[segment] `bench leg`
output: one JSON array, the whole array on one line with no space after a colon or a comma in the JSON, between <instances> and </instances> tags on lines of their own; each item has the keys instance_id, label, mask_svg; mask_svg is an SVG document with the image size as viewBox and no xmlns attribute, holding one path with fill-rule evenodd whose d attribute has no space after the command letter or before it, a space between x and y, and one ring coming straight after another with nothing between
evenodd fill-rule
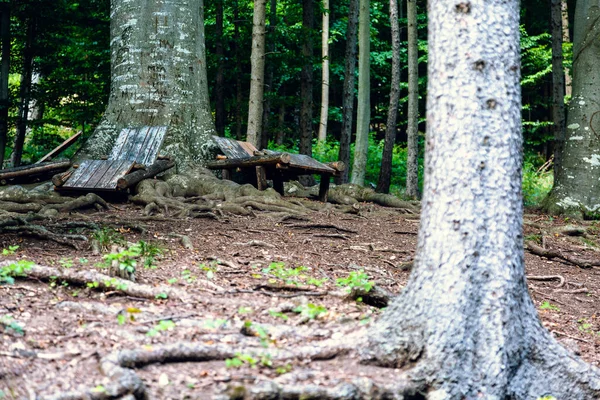
<instances>
[{"instance_id":1,"label":"bench leg","mask_svg":"<svg viewBox=\"0 0 600 400\"><path fill-rule=\"evenodd\" d=\"M226 169L223 169L221 170L222 174L222 179L225 180L231 180L231 174L230 170Z\"/></svg>"},{"instance_id":2,"label":"bench leg","mask_svg":"<svg viewBox=\"0 0 600 400\"><path fill-rule=\"evenodd\" d=\"M326 173L322 173L321 176L319 190L319 201L326 202L327 202L327 196L329 188L330 182L330 178L331 174Z\"/></svg>"},{"instance_id":3,"label":"bench leg","mask_svg":"<svg viewBox=\"0 0 600 400\"><path fill-rule=\"evenodd\" d=\"M261 166L257 166L256 169L257 182L257 186L258 190L264 190L268 188L266 177L266 172L265 168Z\"/></svg>"},{"instance_id":4,"label":"bench leg","mask_svg":"<svg viewBox=\"0 0 600 400\"><path fill-rule=\"evenodd\" d=\"M282 175L276 172L275 173L273 177L273 186L274 190L278 192L280 195L284 196L284 180Z\"/></svg>"}]
</instances>

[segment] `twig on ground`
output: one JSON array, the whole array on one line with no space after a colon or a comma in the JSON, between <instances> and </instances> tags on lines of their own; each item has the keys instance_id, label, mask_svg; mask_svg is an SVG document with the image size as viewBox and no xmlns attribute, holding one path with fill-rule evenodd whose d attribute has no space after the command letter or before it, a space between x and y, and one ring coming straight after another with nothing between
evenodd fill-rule
<instances>
[{"instance_id":1,"label":"twig on ground","mask_svg":"<svg viewBox=\"0 0 600 400\"><path fill-rule=\"evenodd\" d=\"M582 260L572 256L565 254L562 252L557 250L545 249L539 246L531 241L525 241L525 249L529 251L534 254L551 259L556 258L560 259L577 266L581 268L590 268L594 266L600 266L600 260Z\"/></svg>"},{"instance_id":2,"label":"twig on ground","mask_svg":"<svg viewBox=\"0 0 600 400\"><path fill-rule=\"evenodd\" d=\"M553 333L557 335L563 336L576 340L586 343L590 343L589 341L575 336L570 335L560 331L555 330L551 330L551 333Z\"/></svg>"},{"instance_id":3,"label":"twig on ground","mask_svg":"<svg viewBox=\"0 0 600 400\"><path fill-rule=\"evenodd\" d=\"M544 281L559 280L559 282L556 288L560 288L564 286L566 282L564 277L560 275L540 276L533 276L527 275L526 277L528 281L529 280Z\"/></svg>"}]
</instances>

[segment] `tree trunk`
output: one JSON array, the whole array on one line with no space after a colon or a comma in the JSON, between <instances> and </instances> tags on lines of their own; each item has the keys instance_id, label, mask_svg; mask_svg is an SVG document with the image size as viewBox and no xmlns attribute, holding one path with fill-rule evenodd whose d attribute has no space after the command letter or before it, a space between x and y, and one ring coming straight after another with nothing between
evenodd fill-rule
<instances>
[{"instance_id":1,"label":"tree trunk","mask_svg":"<svg viewBox=\"0 0 600 400\"><path fill-rule=\"evenodd\" d=\"M551 16L552 56L553 105L553 120L554 142L554 176L557 176L562 164L562 156L565 138L565 107L564 103L565 89L565 74L563 66L563 60L562 41L563 37L561 4L563 0L550 0Z\"/></svg>"},{"instance_id":2,"label":"tree trunk","mask_svg":"<svg viewBox=\"0 0 600 400\"><path fill-rule=\"evenodd\" d=\"M243 122L242 109L243 96L242 73L242 69L240 45L241 37L240 38L239 17L239 4L236 0L234 10L234 49L236 70L236 88L235 123L235 130L236 134L235 137L239 140L243 140L243 131L242 126Z\"/></svg>"},{"instance_id":3,"label":"tree trunk","mask_svg":"<svg viewBox=\"0 0 600 400\"><path fill-rule=\"evenodd\" d=\"M370 19L369 0L360 0L359 23L359 71L358 94L357 125L353 168L351 178L351 183L363 186L366 169L369 142L370 112Z\"/></svg>"},{"instance_id":4,"label":"tree trunk","mask_svg":"<svg viewBox=\"0 0 600 400\"><path fill-rule=\"evenodd\" d=\"M266 10L266 0L254 0L254 6L252 40L251 65L251 77L248 116L247 141L253 144L255 147L260 148L261 144L264 91L265 50L265 32Z\"/></svg>"},{"instance_id":5,"label":"tree trunk","mask_svg":"<svg viewBox=\"0 0 600 400\"><path fill-rule=\"evenodd\" d=\"M312 156L312 147L313 127L312 123L313 109L313 59L313 42L312 37L314 26L314 0L303 0L303 17L302 21L303 31L303 44L302 48L303 64L301 74L301 91L302 105L300 115L300 132L299 153Z\"/></svg>"},{"instance_id":6,"label":"tree trunk","mask_svg":"<svg viewBox=\"0 0 600 400\"><path fill-rule=\"evenodd\" d=\"M546 211L552 214L564 213L579 217L600 212L600 185L597 180L600 175L600 25L600 10L596 2L588 0L578 0L575 13L573 60L573 96L569 105L564 147L561 165L556 170L554 186L544 204Z\"/></svg>"},{"instance_id":7,"label":"tree trunk","mask_svg":"<svg viewBox=\"0 0 600 400\"><path fill-rule=\"evenodd\" d=\"M408 284L367 334L369 344L362 349L364 359L391 367L411 366L407 376L422 384L428 399L534 399L547 395L562 399L593 399L600 394L599 370L583 362L558 344L540 322L526 287L523 249L521 179L522 150L519 57L519 1L491 0L484 3L459 3L448 0L430 1L428 10L429 38L426 156L424 195L416 258Z\"/></svg>"},{"instance_id":8,"label":"tree trunk","mask_svg":"<svg viewBox=\"0 0 600 400\"><path fill-rule=\"evenodd\" d=\"M329 51L329 0L323 0L322 31L322 69L321 102L320 122L319 127L318 140L323 143L326 139L327 131L329 100Z\"/></svg>"},{"instance_id":9,"label":"tree trunk","mask_svg":"<svg viewBox=\"0 0 600 400\"><path fill-rule=\"evenodd\" d=\"M270 120L272 103L272 99L275 95L275 91L273 86L274 78L274 62L266 62L266 77L265 86L269 92L269 95L265 97L263 112L263 126L261 138L261 148L267 148L270 137L271 128L270 127L271 123ZM268 34L270 38L268 42L268 53L272 55L275 51L275 38L274 34L277 26L277 0L270 0L269 13L269 21Z\"/></svg>"},{"instance_id":10,"label":"tree trunk","mask_svg":"<svg viewBox=\"0 0 600 400\"><path fill-rule=\"evenodd\" d=\"M219 136L224 136L226 124L224 86L225 58L223 46L223 33L224 13L223 0L216 0L216 16L215 37L216 35L215 50L218 64L216 73L215 86L215 125L216 131Z\"/></svg>"},{"instance_id":11,"label":"tree trunk","mask_svg":"<svg viewBox=\"0 0 600 400\"><path fill-rule=\"evenodd\" d=\"M1 48L0 81L0 169L3 169L5 150L6 150L8 127L8 113L10 102L8 86L9 76L10 54L10 8L9 3L0 3L0 44Z\"/></svg>"},{"instance_id":12,"label":"tree trunk","mask_svg":"<svg viewBox=\"0 0 600 400\"><path fill-rule=\"evenodd\" d=\"M406 195L414 199L419 198L418 183L418 53L417 32L417 5L416 0L407 0L407 11L408 27L407 31L408 37L408 116L407 139L408 154L407 159Z\"/></svg>"},{"instance_id":13,"label":"tree trunk","mask_svg":"<svg viewBox=\"0 0 600 400\"><path fill-rule=\"evenodd\" d=\"M159 2L142 2L122 0L113 0L111 4L111 63L112 85L107 109L98 127L77 156L78 159L98 159L109 153L121 129L125 127L148 126L168 126L161 153L176 160L180 169L185 169L193 164L202 163L207 157L211 143L210 136L216 132L209 107L204 36L203 0L166 0Z\"/></svg>"},{"instance_id":14,"label":"tree trunk","mask_svg":"<svg viewBox=\"0 0 600 400\"><path fill-rule=\"evenodd\" d=\"M392 74L389 105L386 126L385 139L380 172L378 183L376 191L382 193L389 193L391 179L393 150L396 138L398 107L400 92L400 31L398 17L398 5L397 0L390 0L389 4L390 10L390 17L392 40Z\"/></svg>"},{"instance_id":15,"label":"tree trunk","mask_svg":"<svg viewBox=\"0 0 600 400\"><path fill-rule=\"evenodd\" d=\"M570 42L569 24L569 20L568 7L567 0L562 0L561 3L562 27L562 40L564 44ZM565 75L565 92L566 96L570 97L572 93L572 81L569 67L564 69Z\"/></svg>"},{"instance_id":16,"label":"tree trunk","mask_svg":"<svg viewBox=\"0 0 600 400\"><path fill-rule=\"evenodd\" d=\"M342 121L342 127L340 135L340 142L339 155L338 159L348 166L350 165L350 146L352 135L355 91L355 75L357 51L358 16L359 10L359 0L349 0L349 7L348 24L346 34L345 67L343 90ZM348 182L349 168L345 168L336 180L336 183L341 184Z\"/></svg>"},{"instance_id":17,"label":"tree trunk","mask_svg":"<svg viewBox=\"0 0 600 400\"><path fill-rule=\"evenodd\" d=\"M36 19L32 17L28 19L26 41L24 49L24 53L20 87L20 100L17 119L15 139L13 147L12 160L13 167L20 166L23 152L23 147L28 125L29 109L31 97L32 80L33 72L33 44L36 34Z\"/></svg>"},{"instance_id":18,"label":"tree trunk","mask_svg":"<svg viewBox=\"0 0 600 400\"><path fill-rule=\"evenodd\" d=\"M281 94L283 98L279 106L278 119L278 129L276 135L275 141L277 145L283 145L285 136L284 132L285 130L285 114L286 110L285 97L285 88L283 88Z\"/></svg>"}]
</instances>

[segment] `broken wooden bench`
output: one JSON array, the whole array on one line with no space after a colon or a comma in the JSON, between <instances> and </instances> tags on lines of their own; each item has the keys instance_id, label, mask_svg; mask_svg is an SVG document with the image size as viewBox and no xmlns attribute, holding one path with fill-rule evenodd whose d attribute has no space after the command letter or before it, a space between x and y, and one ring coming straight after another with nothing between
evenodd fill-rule
<instances>
[{"instance_id":1,"label":"broken wooden bench","mask_svg":"<svg viewBox=\"0 0 600 400\"><path fill-rule=\"evenodd\" d=\"M304 175L316 174L320 175L319 201L326 201L329 188L330 178L339 174L345 168L341 162L326 164L322 163L306 155L277 152L266 150L258 151L251 143L238 141L224 137L212 136L215 142L223 154L218 159L207 164L208 169L223 170L223 178L227 180L230 176L229 170L241 170L253 168L256 170L256 185L259 190L267 189L267 179L271 179L275 190L284 196L284 181L297 180L299 176Z\"/></svg>"},{"instance_id":2,"label":"broken wooden bench","mask_svg":"<svg viewBox=\"0 0 600 400\"><path fill-rule=\"evenodd\" d=\"M121 131L109 156L104 160L85 160L75 168L63 174L53 176L53 182L57 190L98 191L113 191L124 190L134 185L144 179L150 178L174 166L174 161L170 159L157 159L159 150L163 142L167 126L157 126L151 127L145 126L137 128L125 128Z\"/></svg>"}]
</instances>

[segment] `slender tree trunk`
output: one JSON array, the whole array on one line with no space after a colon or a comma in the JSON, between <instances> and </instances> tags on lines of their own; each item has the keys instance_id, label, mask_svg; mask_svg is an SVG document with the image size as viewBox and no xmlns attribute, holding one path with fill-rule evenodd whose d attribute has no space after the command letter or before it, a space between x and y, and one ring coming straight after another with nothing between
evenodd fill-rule
<instances>
[{"instance_id":1,"label":"slender tree trunk","mask_svg":"<svg viewBox=\"0 0 600 400\"><path fill-rule=\"evenodd\" d=\"M217 68L215 84L215 125L216 131L219 136L224 136L225 132L226 121L224 87L225 56L223 46L223 33L224 13L223 0L216 0L216 16L215 37L216 35L215 50L218 64Z\"/></svg>"},{"instance_id":2,"label":"slender tree trunk","mask_svg":"<svg viewBox=\"0 0 600 400\"><path fill-rule=\"evenodd\" d=\"M283 145L284 141L285 121L286 106L285 99L285 88L283 88L281 94L282 100L280 103L278 115L278 127L275 140L277 145Z\"/></svg>"},{"instance_id":3,"label":"slender tree trunk","mask_svg":"<svg viewBox=\"0 0 600 400\"><path fill-rule=\"evenodd\" d=\"M7 140L8 126L8 112L10 103L9 96L8 83L10 59L10 8L9 3L0 3L0 44L1 48L0 81L0 169L3 168Z\"/></svg>"},{"instance_id":4,"label":"slender tree trunk","mask_svg":"<svg viewBox=\"0 0 600 400\"><path fill-rule=\"evenodd\" d=\"M320 142L326 141L327 131L329 100L329 40L329 13L330 9L329 4L329 0L323 0L322 32L322 76L321 99L321 108L319 129L318 138Z\"/></svg>"},{"instance_id":5,"label":"slender tree trunk","mask_svg":"<svg viewBox=\"0 0 600 400\"><path fill-rule=\"evenodd\" d=\"M369 0L360 0L359 23L359 72L357 118L357 126L353 166L351 178L351 183L363 186L366 169L369 142L370 114L370 4Z\"/></svg>"},{"instance_id":6,"label":"slender tree trunk","mask_svg":"<svg viewBox=\"0 0 600 400\"><path fill-rule=\"evenodd\" d=\"M417 5L416 0L407 0L407 22L408 27L407 31L408 37L408 113L407 142L408 151L407 160L407 168L406 191L406 195L414 199L419 198L418 183L418 70L417 15Z\"/></svg>"},{"instance_id":7,"label":"slender tree trunk","mask_svg":"<svg viewBox=\"0 0 600 400\"><path fill-rule=\"evenodd\" d=\"M569 24L569 20L568 7L567 0L562 0L561 3L562 27L562 38L564 44L570 42ZM564 69L565 75L565 92L566 96L570 97L572 93L572 81L569 67Z\"/></svg>"},{"instance_id":8,"label":"slender tree trunk","mask_svg":"<svg viewBox=\"0 0 600 400\"><path fill-rule=\"evenodd\" d=\"M33 44L36 34L36 22L34 18L29 18L27 26L27 32L26 41L24 49L23 65L22 70L20 86L20 100L17 119L15 137L12 156L12 163L14 167L20 166L23 152L23 147L28 125L29 109L31 96L33 69Z\"/></svg>"},{"instance_id":9,"label":"slender tree trunk","mask_svg":"<svg viewBox=\"0 0 600 400\"><path fill-rule=\"evenodd\" d=\"M270 137L270 120L272 103L272 99L275 95L275 91L273 86L274 78L274 62L266 62L266 80L265 84L266 88L269 92L269 95L265 97L263 112L263 124L261 148L267 148ZM268 52L272 55L275 51L275 38L274 34L277 26L277 0L270 0L269 13L269 20L268 35L270 39L268 42Z\"/></svg>"},{"instance_id":10,"label":"slender tree trunk","mask_svg":"<svg viewBox=\"0 0 600 400\"><path fill-rule=\"evenodd\" d=\"M563 37L561 5L562 0L550 0L551 16L552 52L552 68L553 90L553 120L554 142L554 175L556 176L562 165L562 159L565 137L565 107L564 103L565 89L565 72L563 66L563 60L562 41Z\"/></svg>"},{"instance_id":11,"label":"slender tree trunk","mask_svg":"<svg viewBox=\"0 0 600 400\"><path fill-rule=\"evenodd\" d=\"M585 217L600 212L600 185L598 181L600 174L600 25L600 8L595 0L577 0L575 15L573 61L573 95L568 108L567 122L562 159L555 172L554 187L544 203L546 211L552 214L565 213L577 217Z\"/></svg>"},{"instance_id":12,"label":"slender tree trunk","mask_svg":"<svg viewBox=\"0 0 600 400\"><path fill-rule=\"evenodd\" d=\"M236 92L235 115L236 138L239 140L243 140L243 118L242 111L243 97L242 70L240 43L241 39L240 35L239 20L239 2L235 1L234 12L234 45L236 80Z\"/></svg>"},{"instance_id":13,"label":"slender tree trunk","mask_svg":"<svg viewBox=\"0 0 600 400\"><path fill-rule=\"evenodd\" d=\"M303 24L304 39L302 48L303 64L301 74L301 91L302 105L300 115L300 135L299 150L300 154L304 154L312 156L312 149L313 127L312 121L313 111L313 44L312 36L314 28L314 0L303 0Z\"/></svg>"},{"instance_id":14,"label":"slender tree trunk","mask_svg":"<svg viewBox=\"0 0 600 400\"><path fill-rule=\"evenodd\" d=\"M111 5L111 68L112 82L109 103L102 120L82 150L77 155L77 159L98 159L110 152L121 128L135 126L169 126L161 150L162 154L175 158L179 169L185 169L204 162L208 157L212 142L210 138L215 129L209 105L204 34L204 0L164 0L160 2L142 2L123 0L112 0Z\"/></svg>"},{"instance_id":15,"label":"slender tree trunk","mask_svg":"<svg viewBox=\"0 0 600 400\"><path fill-rule=\"evenodd\" d=\"M406 286L367 335L369 344L362 349L364 359L391 367L411 366L406 375L419 384L428 399L497 399L532 400L551 395L558 399L580 400L597 398L600 393L599 370L586 364L558 344L541 323L527 289L524 266L522 223L521 172L522 157L519 24L519 5L517 0L491 0L479 3L460 3L449 0L433 0L428 6L429 40L427 116L426 175L417 250L412 273Z\"/></svg>"},{"instance_id":16,"label":"slender tree trunk","mask_svg":"<svg viewBox=\"0 0 600 400\"><path fill-rule=\"evenodd\" d=\"M265 50L265 32L266 10L266 0L254 0L254 7L253 25L252 36L251 69L251 78L248 115L247 141L260 148L261 144L264 91Z\"/></svg>"},{"instance_id":17,"label":"slender tree trunk","mask_svg":"<svg viewBox=\"0 0 600 400\"><path fill-rule=\"evenodd\" d=\"M355 76L357 52L357 41L359 4L359 0L349 0L349 7L348 24L346 34L345 67L343 90L342 121L342 127L340 137L339 160L343 162L346 166L350 166L350 146L352 135L355 91ZM349 168L345 168L336 180L337 184L347 183L349 175Z\"/></svg>"},{"instance_id":18,"label":"slender tree trunk","mask_svg":"<svg viewBox=\"0 0 600 400\"><path fill-rule=\"evenodd\" d=\"M397 0L390 0L389 5L389 9L392 39L392 74L389 105L386 126L385 139L380 172L378 183L376 191L383 193L389 193L391 179L393 148L395 143L397 127L398 104L400 92L400 31L398 17L398 5Z\"/></svg>"}]
</instances>

